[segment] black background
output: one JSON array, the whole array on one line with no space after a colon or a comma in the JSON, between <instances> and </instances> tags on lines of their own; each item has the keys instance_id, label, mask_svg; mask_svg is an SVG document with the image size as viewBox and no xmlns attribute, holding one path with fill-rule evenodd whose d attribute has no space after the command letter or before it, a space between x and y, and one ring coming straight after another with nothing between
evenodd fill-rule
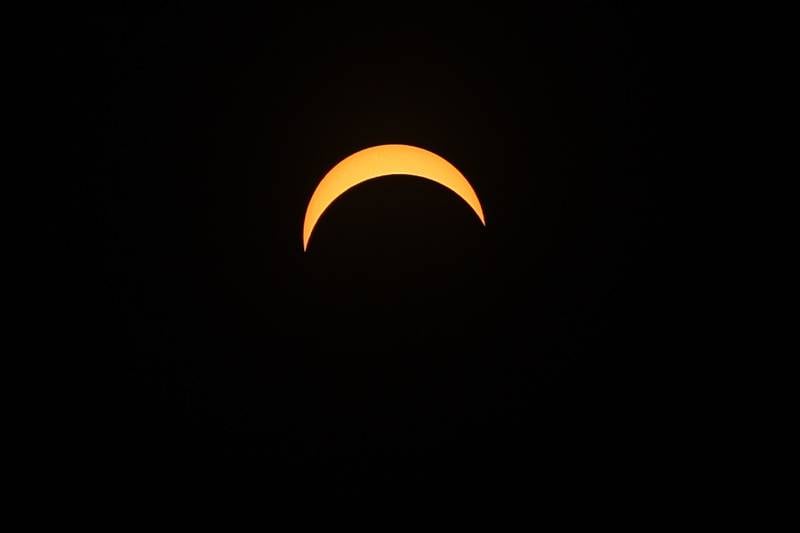
<instances>
[{"instance_id":1,"label":"black background","mask_svg":"<svg viewBox=\"0 0 800 533\"><path fill-rule=\"evenodd\" d=\"M77 435L103 464L170 469L179 465L245 470L262 466L281 479L460 479L477 475L508 476L570 467L640 471L668 461L663 453L673 401L666 386L677 336L674 265L663 239L671 221L663 198L674 144L672 54L680 46L663 13L595 3L560 3L523 8L380 5L373 9L268 7L244 11L171 7L86 14L86 30L71 35L61 50L74 110L88 133L68 140L82 161L77 204L88 242L72 251L76 264L90 258L80 303L85 405ZM435 183L405 175L360 184L337 200L320 221L304 254L300 231L307 201L321 177L338 161L357 150L384 143L406 143L435 151L457 166L472 183L485 209L485 228L461 199Z\"/></svg>"}]
</instances>

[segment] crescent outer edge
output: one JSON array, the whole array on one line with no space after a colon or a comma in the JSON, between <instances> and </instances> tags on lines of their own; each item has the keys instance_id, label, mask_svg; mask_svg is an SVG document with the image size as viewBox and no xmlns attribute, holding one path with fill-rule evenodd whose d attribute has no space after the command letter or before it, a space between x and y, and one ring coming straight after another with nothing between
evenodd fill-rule
<instances>
[{"instance_id":1,"label":"crescent outer edge","mask_svg":"<svg viewBox=\"0 0 800 533\"><path fill-rule=\"evenodd\" d=\"M484 226L486 224L482 208L474 189L460 171L445 159L434 153L415 146L396 144L390 144L371 147L357 152L342 160L325 175L313 193L306 210L303 228L303 250L307 250L309 240L315 226L325 211L338 197L351 188L365 181L389 175L411 175L431 180L448 188L464 200L473 210Z\"/></svg>"}]
</instances>

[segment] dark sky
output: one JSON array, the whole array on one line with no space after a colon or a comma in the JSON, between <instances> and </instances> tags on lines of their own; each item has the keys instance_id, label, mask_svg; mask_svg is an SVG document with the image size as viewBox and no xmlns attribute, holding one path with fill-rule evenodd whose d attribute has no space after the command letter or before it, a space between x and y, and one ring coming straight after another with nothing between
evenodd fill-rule
<instances>
[{"instance_id":1,"label":"dark sky","mask_svg":"<svg viewBox=\"0 0 800 533\"><path fill-rule=\"evenodd\" d=\"M364 10L267 8L249 11L166 8L88 14L88 31L73 35L62 51L86 136L74 142L89 179L80 191L81 218L92 235L84 251L95 266L82 301L86 304L87 405L81 432L106 435L101 454L109 464L148 466L203 463L339 479L355 476L422 479L479 473L525 472L577 462L589 468L646 462L664 408L662 372L670 366L675 304L671 301L673 261L661 246L669 221L662 193L668 181L671 35L660 13L598 3L557 2L553 7L437 9L389 4ZM338 161L357 150L384 143L414 144L440 154L466 174L484 205L486 228L457 196L428 180L399 175L359 185L342 196L319 221L308 253L302 252L301 229L306 204L318 181Z\"/></svg>"}]
</instances>

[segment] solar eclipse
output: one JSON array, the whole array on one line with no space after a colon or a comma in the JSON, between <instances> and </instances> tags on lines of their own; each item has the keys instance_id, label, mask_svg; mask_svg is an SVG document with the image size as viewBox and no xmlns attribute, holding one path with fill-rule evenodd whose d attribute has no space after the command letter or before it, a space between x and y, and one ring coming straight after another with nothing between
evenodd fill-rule
<instances>
[{"instance_id":1,"label":"solar eclipse","mask_svg":"<svg viewBox=\"0 0 800 533\"><path fill-rule=\"evenodd\" d=\"M372 147L356 152L335 165L321 180L310 199L306 212L303 227L303 250L307 250L310 237L316 224L324 212L338 197L351 188L365 181L389 175L399 174L417 176L431 180L453 191L470 206L484 225L486 224L483 210L476 193L470 184L460 171L448 161L436 154L418 147L400 144L386 144Z\"/></svg>"}]
</instances>

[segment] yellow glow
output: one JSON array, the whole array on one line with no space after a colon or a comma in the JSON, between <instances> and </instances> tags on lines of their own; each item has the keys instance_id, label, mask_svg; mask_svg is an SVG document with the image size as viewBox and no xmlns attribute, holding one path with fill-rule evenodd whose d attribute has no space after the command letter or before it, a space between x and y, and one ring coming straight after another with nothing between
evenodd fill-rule
<instances>
[{"instance_id":1,"label":"yellow glow","mask_svg":"<svg viewBox=\"0 0 800 533\"><path fill-rule=\"evenodd\" d=\"M414 146L398 144L390 144L371 147L355 153L341 161L324 176L311 197L306 212L303 229L303 249L306 250L313 229L324 212L333 201L349 189L365 181L383 176L400 174L418 176L441 184L454 192L470 205L485 226L484 214L475 191L463 175L451 164L441 157L429 151Z\"/></svg>"}]
</instances>

